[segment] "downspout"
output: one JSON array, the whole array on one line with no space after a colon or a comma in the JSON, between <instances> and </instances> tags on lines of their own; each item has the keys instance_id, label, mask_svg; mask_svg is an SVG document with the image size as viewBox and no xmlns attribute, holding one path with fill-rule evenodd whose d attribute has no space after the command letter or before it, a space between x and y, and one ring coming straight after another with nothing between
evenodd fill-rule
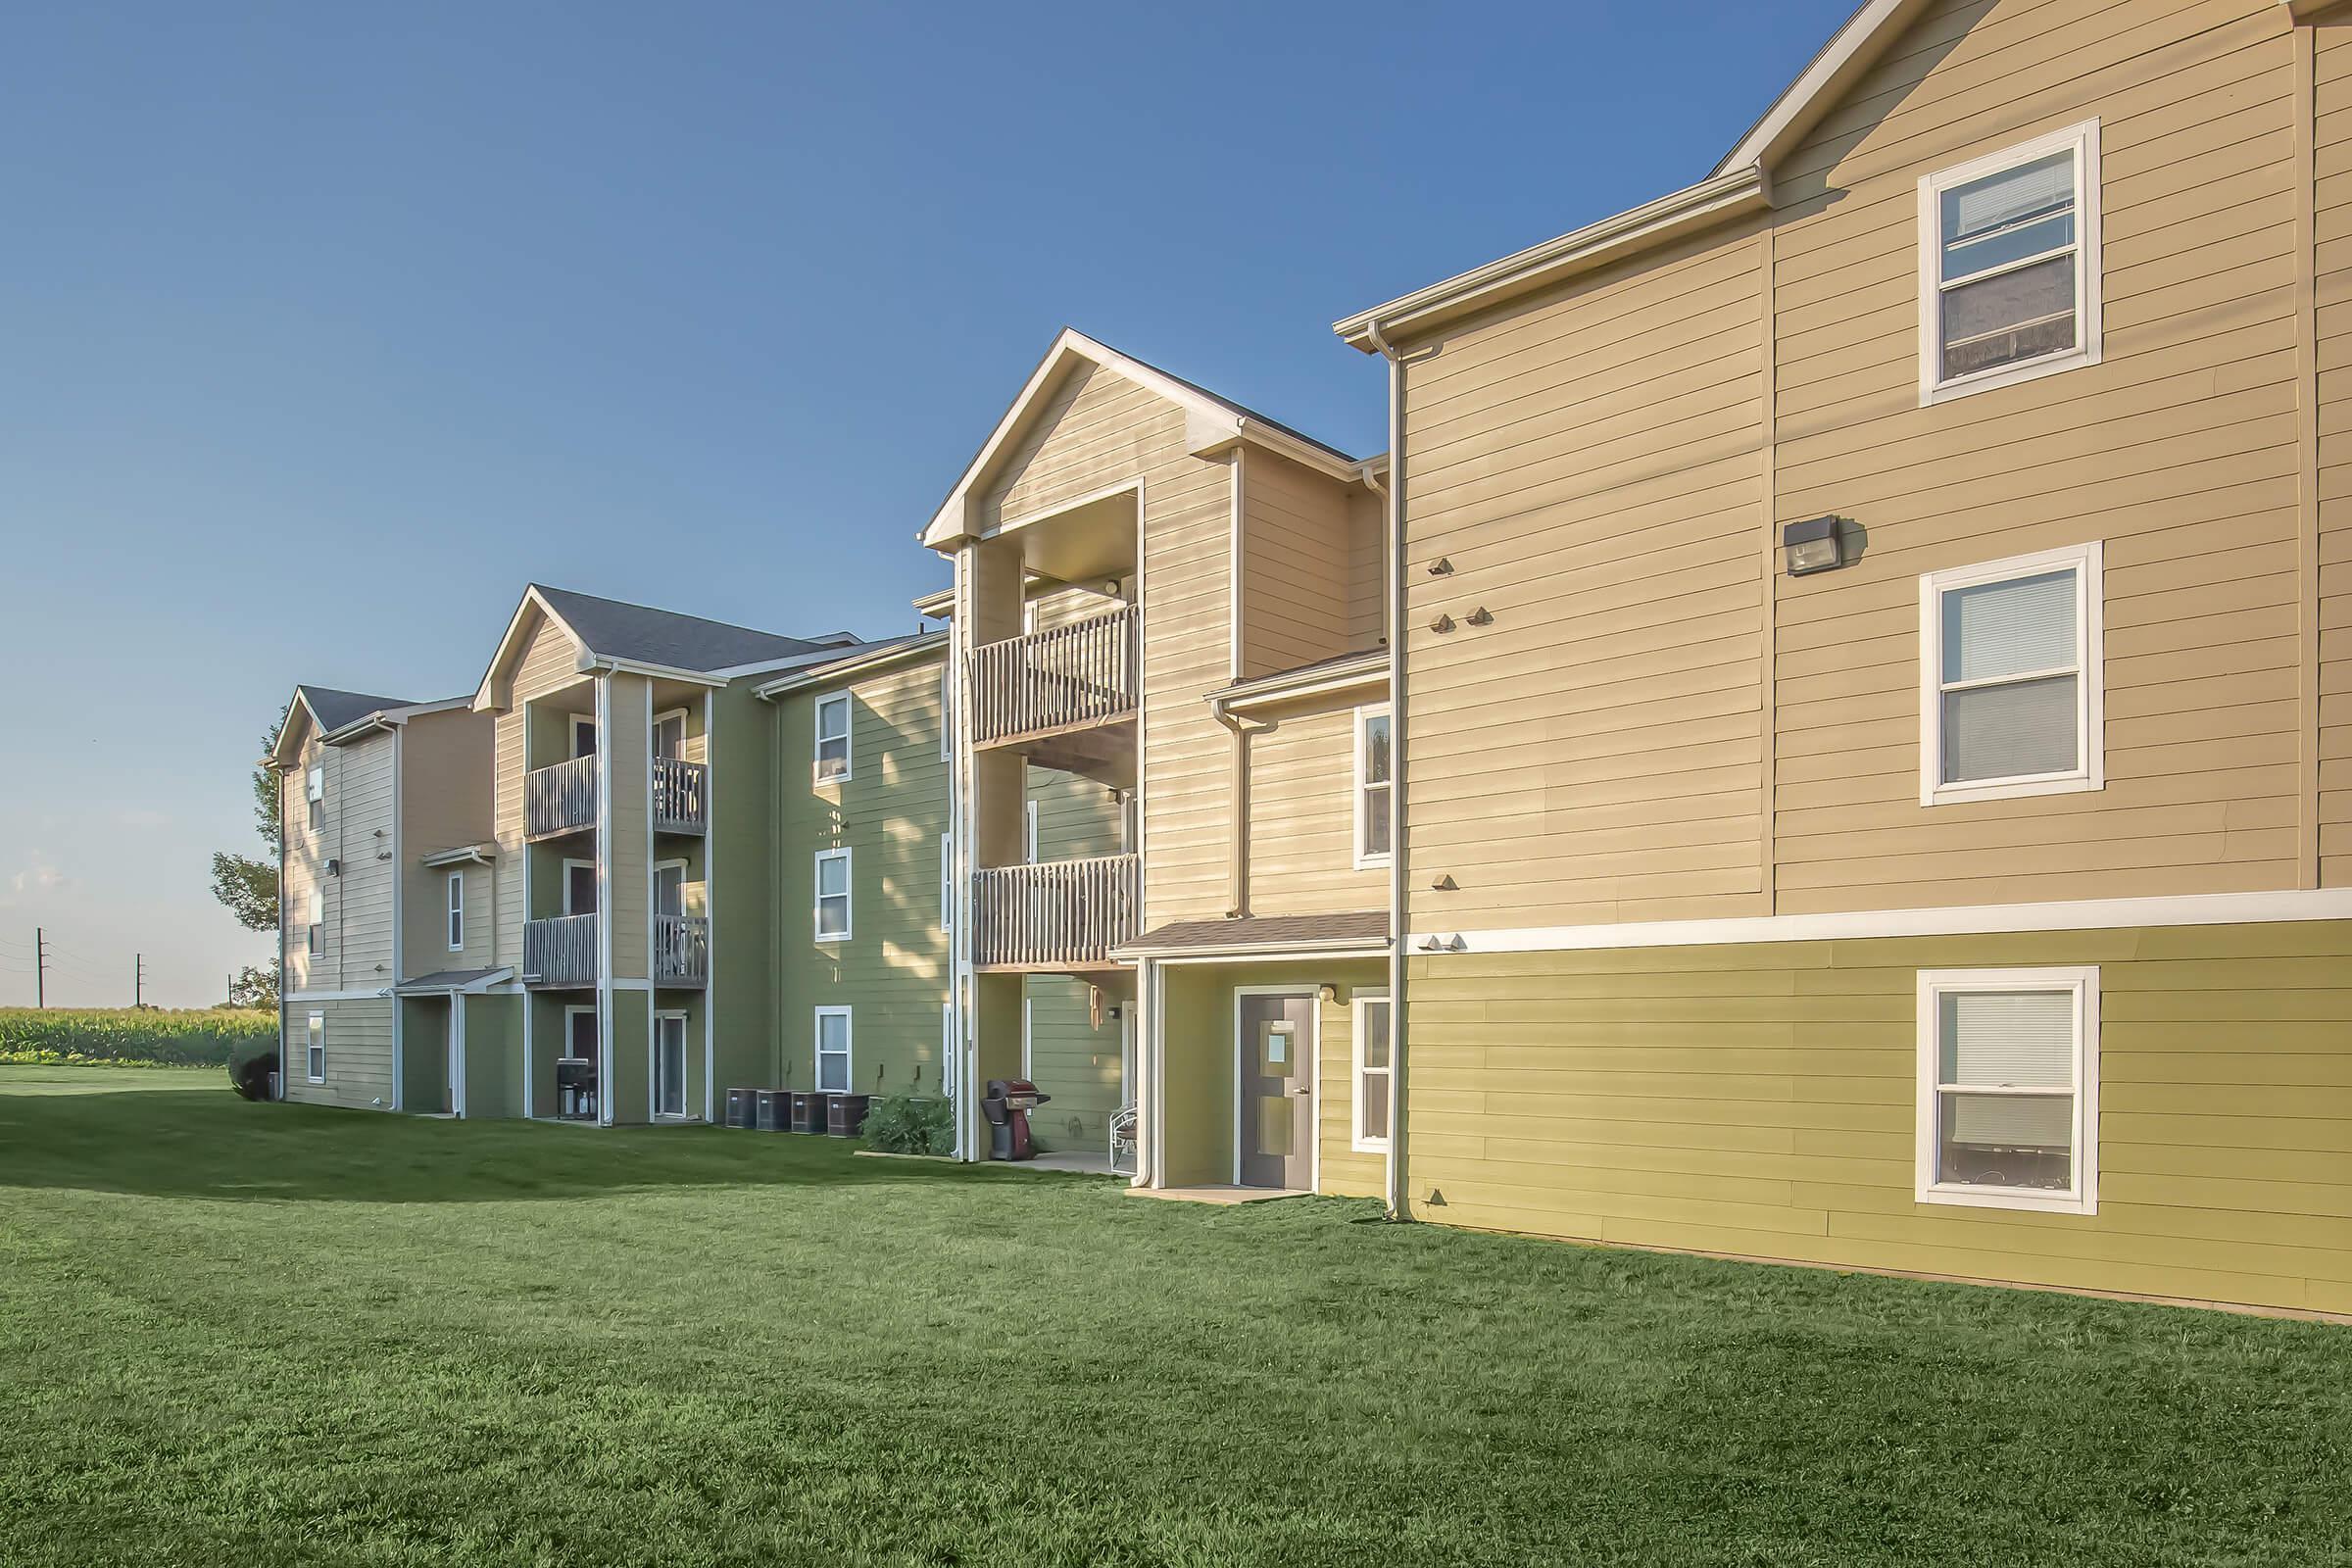
<instances>
[{"instance_id":1,"label":"downspout","mask_svg":"<svg viewBox=\"0 0 2352 1568\"><path fill-rule=\"evenodd\" d=\"M1373 319L1366 326L1366 338L1389 366L1389 475L1385 494L1388 538L1384 565L1389 604L1389 682L1391 716L1391 827L1389 982L1391 1032L1391 1123L1386 1176L1388 1216L1393 1221L1410 1221L1408 1171L1409 1096L1406 969L1403 948L1405 930L1406 812L1405 769L1407 722L1404 663L1405 598L1402 560L1404 517L1403 360Z\"/></svg>"},{"instance_id":2,"label":"downspout","mask_svg":"<svg viewBox=\"0 0 2352 1568\"><path fill-rule=\"evenodd\" d=\"M1229 895L1227 913L1228 918L1246 918L1250 912L1250 881L1248 861L1248 841L1251 810L1250 800L1250 736L1273 729L1271 722L1246 720L1233 714L1221 701L1211 701L1211 715L1232 734L1229 766L1229 791L1233 804L1228 871Z\"/></svg>"}]
</instances>

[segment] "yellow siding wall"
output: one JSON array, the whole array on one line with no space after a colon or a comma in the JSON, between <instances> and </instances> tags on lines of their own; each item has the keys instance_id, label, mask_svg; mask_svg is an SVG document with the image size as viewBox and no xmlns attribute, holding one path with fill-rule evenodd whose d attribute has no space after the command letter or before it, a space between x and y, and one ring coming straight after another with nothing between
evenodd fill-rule
<instances>
[{"instance_id":1,"label":"yellow siding wall","mask_svg":"<svg viewBox=\"0 0 2352 1568\"><path fill-rule=\"evenodd\" d=\"M381 731L345 745L321 747L314 734L302 741L296 770L283 780L282 796L286 840L285 883L281 898L290 992L355 990L390 986L394 981L392 828L393 738ZM324 772L322 827L315 833L308 826L307 777L314 766ZM322 950L315 957L308 953L309 899L315 890L322 896ZM328 859L340 861L340 875L326 874Z\"/></svg>"},{"instance_id":2,"label":"yellow siding wall","mask_svg":"<svg viewBox=\"0 0 2352 1568\"><path fill-rule=\"evenodd\" d=\"M2323 886L2352 886L2352 26L2340 21L2312 28L2315 170L2316 357L2318 379L2318 846Z\"/></svg>"},{"instance_id":3,"label":"yellow siding wall","mask_svg":"<svg viewBox=\"0 0 2352 1568\"><path fill-rule=\"evenodd\" d=\"M611 977L645 978L651 970L651 829L649 797L652 707L650 682L641 675L615 674L605 677L610 689L607 726L599 738L605 755L611 798L605 807L611 834L605 847L607 913L612 945Z\"/></svg>"},{"instance_id":4,"label":"yellow siding wall","mask_svg":"<svg viewBox=\"0 0 2352 1568\"><path fill-rule=\"evenodd\" d=\"M558 626L531 612L535 625L528 633L512 681L512 703L495 717L496 807L494 820L498 846L498 948L493 963L519 965L522 960L521 927L525 919L523 776L532 760L543 766L562 758L529 759L526 739L529 729L527 702L578 682L576 646ZM584 686L577 700L581 710L592 710L592 693Z\"/></svg>"},{"instance_id":5,"label":"yellow siding wall","mask_svg":"<svg viewBox=\"0 0 2352 1568\"><path fill-rule=\"evenodd\" d=\"M463 709L413 718L401 734L401 770L404 979L441 969L493 967L497 921L494 916L495 868L472 864L459 868L465 879L464 951L450 953L446 938L447 870L421 866L420 858L438 851L490 840L494 834L494 718Z\"/></svg>"},{"instance_id":6,"label":"yellow siding wall","mask_svg":"<svg viewBox=\"0 0 2352 1568\"><path fill-rule=\"evenodd\" d=\"M1363 988L1341 988L1335 1001L1319 1004L1317 1122L1319 1143L1318 1191L1335 1197L1386 1198L1386 1161L1382 1153L1357 1152L1353 1147L1353 1011L1350 998Z\"/></svg>"},{"instance_id":7,"label":"yellow siding wall","mask_svg":"<svg viewBox=\"0 0 2352 1568\"><path fill-rule=\"evenodd\" d=\"M1348 579L1348 645L1360 651L1386 645L1387 592L1385 565L1386 513L1384 500L1376 493L1361 488L1351 494L1349 502Z\"/></svg>"},{"instance_id":8,"label":"yellow siding wall","mask_svg":"<svg viewBox=\"0 0 2352 1568\"><path fill-rule=\"evenodd\" d=\"M1496 323L1465 330L1407 370L1406 514L1409 841L1412 925L1449 929L1758 913L1760 909L1763 325L1759 244L1749 238L1719 241L1595 281ZM1432 893L1427 884L1446 873L1460 890ZM1450 576L1425 571L1439 556L1452 563ZM1447 634L1430 629L1442 612L1457 623ZM1465 623L1483 606L1494 624Z\"/></svg>"},{"instance_id":9,"label":"yellow siding wall","mask_svg":"<svg viewBox=\"0 0 2352 1568\"><path fill-rule=\"evenodd\" d=\"M1389 896L1389 868L1357 869L1354 864L1353 779L1354 709L1284 713L1272 729L1250 736L1250 792L1248 844L1250 910L1256 915L1279 915L1386 909Z\"/></svg>"},{"instance_id":10,"label":"yellow siding wall","mask_svg":"<svg viewBox=\"0 0 2352 1568\"><path fill-rule=\"evenodd\" d=\"M1839 1264L2338 1311L2352 1308L2352 922L1413 958L1409 984L1413 1199L1422 1217L1480 1227ZM2096 963L2101 985L2099 1209L2090 1216L1918 1204L1914 1201L1917 970L1932 968Z\"/></svg>"},{"instance_id":11,"label":"yellow siding wall","mask_svg":"<svg viewBox=\"0 0 2352 1568\"><path fill-rule=\"evenodd\" d=\"M1241 636L1239 675L1249 677L1296 667L1350 651L1351 530L1348 488L1284 457L1251 449L1241 454L1242 529Z\"/></svg>"},{"instance_id":12,"label":"yellow siding wall","mask_svg":"<svg viewBox=\"0 0 2352 1568\"><path fill-rule=\"evenodd\" d=\"M1011 447L980 514L983 526L1064 503L1139 477L1144 482L1143 558L1140 587L1144 623L1143 776L1149 867L1144 925L1221 913L1224 906L1231 824L1225 802L1229 755L1225 732L1208 713L1204 694L1230 681L1230 469L1226 462L1196 459L1187 451L1183 410L1125 378L1091 367L1073 373L1042 410L1025 439Z\"/></svg>"},{"instance_id":13,"label":"yellow siding wall","mask_svg":"<svg viewBox=\"0 0 2352 1568\"><path fill-rule=\"evenodd\" d=\"M1811 580L1778 576L1777 907L1783 912L2233 891L2296 886L2297 549L2293 48L2281 7L2241 0L2117 11L2089 0L1991 8L1946 0L1777 172L1785 198L1829 189L1787 210L1773 241L1778 295L1776 516L1781 522L1838 512L1870 530L1861 563ZM1918 805L1920 573L2097 539L2106 541L2105 790L1926 808ZM2102 124L2104 363L1924 410L1917 406L1916 184L1920 176L2096 115Z\"/></svg>"}]
</instances>

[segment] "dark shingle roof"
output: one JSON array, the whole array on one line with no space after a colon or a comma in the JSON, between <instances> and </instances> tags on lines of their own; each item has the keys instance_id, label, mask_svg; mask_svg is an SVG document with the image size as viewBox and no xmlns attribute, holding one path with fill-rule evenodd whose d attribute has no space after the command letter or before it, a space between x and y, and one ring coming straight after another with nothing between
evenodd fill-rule
<instances>
[{"instance_id":1,"label":"dark shingle roof","mask_svg":"<svg viewBox=\"0 0 2352 1568\"><path fill-rule=\"evenodd\" d=\"M595 655L680 669L705 671L788 658L826 647L824 641L784 636L543 585L533 587Z\"/></svg>"},{"instance_id":2,"label":"dark shingle roof","mask_svg":"<svg viewBox=\"0 0 2352 1568\"><path fill-rule=\"evenodd\" d=\"M371 713L414 706L412 700L355 693L305 684L298 689L323 733L331 733Z\"/></svg>"},{"instance_id":3,"label":"dark shingle roof","mask_svg":"<svg viewBox=\"0 0 2352 1568\"><path fill-rule=\"evenodd\" d=\"M1263 948L1293 947L1311 944L1349 944L1386 943L1390 929L1387 912L1375 910L1325 914L1210 919L1166 923L1121 946L1121 951L1177 952L1244 952Z\"/></svg>"}]
</instances>

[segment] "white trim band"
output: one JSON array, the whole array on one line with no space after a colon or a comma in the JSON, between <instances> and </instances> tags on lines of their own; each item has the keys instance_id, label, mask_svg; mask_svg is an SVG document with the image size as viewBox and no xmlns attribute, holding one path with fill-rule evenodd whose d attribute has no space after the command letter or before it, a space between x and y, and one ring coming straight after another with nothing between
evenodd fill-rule
<instances>
[{"instance_id":1,"label":"white trim band","mask_svg":"<svg viewBox=\"0 0 2352 1568\"><path fill-rule=\"evenodd\" d=\"M2048 931L2352 919L2352 888L2325 889L1950 907L1434 933L1416 931L1405 938L1408 957L1429 950L1452 953L1519 953Z\"/></svg>"}]
</instances>

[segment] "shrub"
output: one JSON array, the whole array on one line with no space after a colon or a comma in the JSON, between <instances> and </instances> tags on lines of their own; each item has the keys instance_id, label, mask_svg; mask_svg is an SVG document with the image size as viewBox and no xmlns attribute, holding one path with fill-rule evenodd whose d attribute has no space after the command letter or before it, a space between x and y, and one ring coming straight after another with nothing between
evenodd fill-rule
<instances>
[{"instance_id":1,"label":"shrub","mask_svg":"<svg viewBox=\"0 0 2352 1568\"><path fill-rule=\"evenodd\" d=\"M881 1152L945 1155L954 1152L955 1133L951 1106L947 1101L900 1094L876 1097L871 1102L861 1129L865 1148Z\"/></svg>"}]
</instances>

